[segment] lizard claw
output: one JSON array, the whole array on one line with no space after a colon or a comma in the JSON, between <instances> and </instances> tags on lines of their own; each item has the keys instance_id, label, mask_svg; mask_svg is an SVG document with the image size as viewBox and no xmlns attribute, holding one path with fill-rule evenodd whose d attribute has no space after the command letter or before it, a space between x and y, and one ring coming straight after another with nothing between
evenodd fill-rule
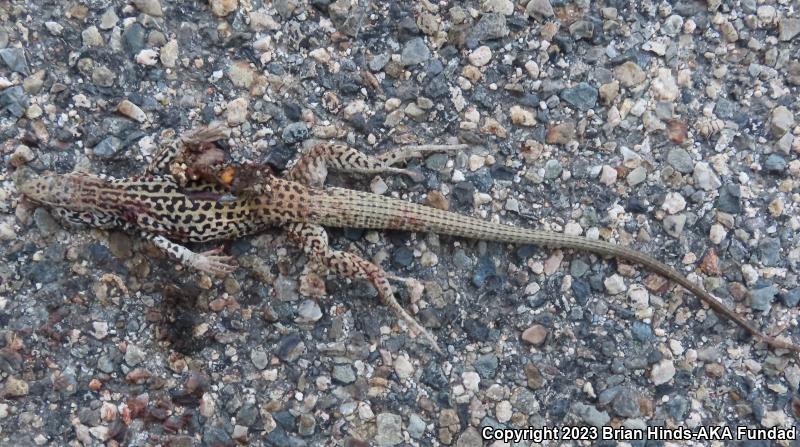
<instances>
[{"instance_id":1,"label":"lizard claw","mask_svg":"<svg viewBox=\"0 0 800 447\"><path fill-rule=\"evenodd\" d=\"M213 274L219 276L224 276L233 272L237 267L232 256L222 255L218 255L223 252L223 247L222 246L200 253L198 253L192 265L196 269L203 272Z\"/></svg>"}]
</instances>

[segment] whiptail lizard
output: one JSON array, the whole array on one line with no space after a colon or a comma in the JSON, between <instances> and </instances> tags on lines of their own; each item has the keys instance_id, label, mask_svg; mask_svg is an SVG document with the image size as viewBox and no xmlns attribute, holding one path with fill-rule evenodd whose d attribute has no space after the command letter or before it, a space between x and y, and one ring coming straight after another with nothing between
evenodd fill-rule
<instances>
[{"instance_id":1,"label":"whiptail lizard","mask_svg":"<svg viewBox=\"0 0 800 447\"><path fill-rule=\"evenodd\" d=\"M25 197L37 204L48 207L65 222L100 228L117 228L136 233L151 241L184 264L206 272L225 275L235 269L231 258L220 254L220 249L197 254L179 243L227 240L261 232L270 227L281 226L287 229L291 238L300 243L310 259L343 276L370 280L375 285L383 301L418 333L424 334L438 351L438 347L432 336L397 303L388 280L396 278L387 274L378 266L355 255L329 248L324 226L345 228L386 229L436 233L474 239L579 250L616 258L638 264L683 286L719 314L731 320L770 347L800 352L799 346L763 334L748 321L674 269L639 251L586 237L502 225L376 194L323 186L329 169L356 173L410 172L390 166L423 151L462 148L430 146L390 153L382 157L371 157L341 144L323 143L313 146L289 169L286 179L269 176L252 189L259 193L231 194L223 183L206 180L188 180L175 173L176 160L180 160L189 148L224 138L222 126L211 126L185 134L181 144L165 147L143 176L118 179L81 173L36 175L28 168L17 170L16 187Z\"/></svg>"}]
</instances>

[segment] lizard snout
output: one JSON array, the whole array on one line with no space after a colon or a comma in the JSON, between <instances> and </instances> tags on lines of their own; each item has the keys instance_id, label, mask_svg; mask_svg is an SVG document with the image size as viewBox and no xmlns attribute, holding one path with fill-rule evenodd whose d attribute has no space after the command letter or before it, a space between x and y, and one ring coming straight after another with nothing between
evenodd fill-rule
<instances>
[{"instance_id":1,"label":"lizard snout","mask_svg":"<svg viewBox=\"0 0 800 447\"><path fill-rule=\"evenodd\" d=\"M66 177L51 173L37 174L30 168L24 167L19 169L15 173L15 184L18 191L26 198L36 203L54 206L60 206L67 207L74 202L74 196L73 191L74 187Z\"/></svg>"}]
</instances>

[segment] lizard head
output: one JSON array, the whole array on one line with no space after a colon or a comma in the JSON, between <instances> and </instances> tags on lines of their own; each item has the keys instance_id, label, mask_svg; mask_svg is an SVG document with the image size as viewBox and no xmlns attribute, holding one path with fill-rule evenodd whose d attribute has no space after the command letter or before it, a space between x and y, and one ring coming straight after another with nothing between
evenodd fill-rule
<instances>
[{"instance_id":1,"label":"lizard head","mask_svg":"<svg viewBox=\"0 0 800 447\"><path fill-rule=\"evenodd\" d=\"M56 207L79 211L81 207L81 200L75 200L81 196L82 184L82 179L90 175L74 174L60 175L48 172L39 175L29 167L21 167L14 172L14 180L17 190L27 199L37 204L52 207Z\"/></svg>"}]
</instances>

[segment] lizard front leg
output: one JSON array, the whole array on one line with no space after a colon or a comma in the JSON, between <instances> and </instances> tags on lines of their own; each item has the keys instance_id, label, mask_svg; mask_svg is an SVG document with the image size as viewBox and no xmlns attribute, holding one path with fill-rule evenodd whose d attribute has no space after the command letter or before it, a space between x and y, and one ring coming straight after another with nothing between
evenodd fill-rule
<instances>
[{"instance_id":1,"label":"lizard front leg","mask_svg":"<svg viewBox=\"0 0 800 447\"><path fill-rule=\"evenodd\" d=\"M189 161L183 159L191 152L201 152L204 145L218 141L227 137L229 129L224 123L216 122L203 127L196 128L188 131L180 135L179 141L164 145L154 158L146 170L146 174L150 175L161 174L174 174L172 171L174 163L178 162ZM212 161L215 163L221 163L222 159Z\"/></svg>"},{"instance_id":2,"label":"lizard front leg","mask_svg":"<svg viewBox=\"0 0 800 447\"><path fill-rule=\"evenodd\" d=\"M328 244L327 234L321 226L310 224L289 224L287 228L289 237L301 246L304 252L314 261L326 267L332 272L351 279L365 279L371 282L377 290L382 303L391 309L395 314L409 325L414 335L423 335L438 353L442 353L434 337L411 316L397 301L388 280L388 275L378 266L356 255L347 252L331 249Z\"/></svg>"},{"instance_id":3,"label":"lizard front leg","mask_svg":"<svg viewBox=\"0 0 800 447\"><path fill-rule=\"evenodd\" d=\"M234 271L237 267L232 263L233 259L231 256L220 255L222 248L220 247L205 252L197 253L179 244L173 242L165 237L148 233L143 233L142 236L151 241L157 246L173 258L185 265L206 273L222 276L226 275Z\"/></svg>"},{"instance_id":4,"label":"lizard front leg","mask_svg":"<svg viewBox=\"0 0 800 447\"><path fill-rule=\"evenodd\" d=\"M287 178L314 187L323 187L329 170L352 173L370 174L389 173L404 174L418 180L419 174L409 170L391 166L413 158L421 157L424 153L449 151L465 149L470 146L465 144L449 145L430 145L408 146L376 156L368 155L346 145L339 143L320 142L310 147L287 172Z\"/></svg>"}]
</instances>

